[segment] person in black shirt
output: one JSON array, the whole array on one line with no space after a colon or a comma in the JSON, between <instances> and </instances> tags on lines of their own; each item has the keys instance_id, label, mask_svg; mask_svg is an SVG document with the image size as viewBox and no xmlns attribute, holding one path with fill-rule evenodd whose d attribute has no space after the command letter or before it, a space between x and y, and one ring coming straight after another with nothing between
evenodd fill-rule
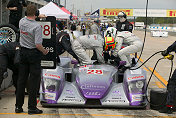
<instances>
[{"instance_id":1,"label":"person in black shirt","mask_svg":"<svg viewBox=\"0 0 176 118\"><path fill-rule=\"evenodd\" d=\"M58 56L62 54L66 51L70 54L79 62L78 56L75 54L71 47L73 47L71 45L70 38L69 34L67 32L63 31L62 31L58 33L56 37L57 41L56 39L57 43L56 44L57 50L57 54ZM71 31L76 31L76 26L74 22L71 26ZM60 62L59 56L58 58L58 62Z\"/></svg>"},{"instance_id":2,"label":"person in black shirt","mask_svg":"<svg viewBox=\"0 0 176 118\"><path fill-rule=\"evenodd\" d=\"M118 16L119 20L116 24L116 27L117 31L130 31L132 34L133 26L127 19L127 15L122 11L120 12L119 12Z\"/></svg>"},{"instance_id":3,"label":"person in black shirt","mask_svg":"<svg viewBox=\"0 0 176 118\"><path fill-rule=\"evenodd\" d=\"M58 33L56 37L57 41L57 45L56 43L57 47L57 54L58 56L62 54L66 51L70 54L79 62L79 60L77 56L73 51L71 47L70 37L68 33L66 32L62 31ZM58 62L60 61L59 59Z\"/></svg>"},{"instance_id":4,"label":"person in black shirt","mask_svg":"<svg viewBox=\"0 0 176 118\"><path fill-rule=\"evenodd\" d=\"M22 13L23 7L26 7L27 5L25 1L26 0L10 0L7 5L7 9L10 10L9 20L9 24L11 24L18 28L19 28L19 21L22 17Z\"/></svg>"}]
</instances>

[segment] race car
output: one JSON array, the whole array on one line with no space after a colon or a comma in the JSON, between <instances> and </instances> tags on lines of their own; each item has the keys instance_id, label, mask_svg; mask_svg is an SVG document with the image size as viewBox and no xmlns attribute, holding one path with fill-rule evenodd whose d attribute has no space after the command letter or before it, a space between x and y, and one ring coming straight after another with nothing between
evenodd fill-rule
<instances>
[{"instance_id":1,"label":"race car","mask_svg":"<svg viewBox=\"0 0 176 118\"><path fill-rule=\"evenodd\" d=\"M42 79L40 89L40 97L41 105L45 107L48 106L68 106L99 107L127 107L144 108L147 106L146 95L146 71L140 68L135 70L131 70L127 69L124 73L119 73L117 67L108 64L98 65L73 66L71 66L71 62L72 62L71 58L66 57L62 57L59 65L54 69L43 69ZM120 74L124 75L123 76L123 81L119 81ZM72 75L69 80L69 74Z\"/></svg>"}]
</instances>

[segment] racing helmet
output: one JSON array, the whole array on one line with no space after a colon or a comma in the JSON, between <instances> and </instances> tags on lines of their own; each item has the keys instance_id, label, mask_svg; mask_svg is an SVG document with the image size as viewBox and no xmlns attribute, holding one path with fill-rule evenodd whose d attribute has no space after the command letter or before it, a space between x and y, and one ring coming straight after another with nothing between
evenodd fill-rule
<instances>
[{"instance_id":1,"label":"racing helmet","mask_svg":"<svg viewBox=\"0 0 176 118\"><path fill-rule=\"evenodd\" d=\"M105 37L104 46L104 51L107 51L114 50L114 49L116 45L116 43L113 37Z\"/></svg>"},{"instance_id":2,"label":"racing helmet","mask_svg":"<svg viewBox=\"0 0 176 118\"><path fill-rule=\"evenodd\" d=\"M127 18L127 14L126 16L125 12L121 11L120 13L119 11L118 18L123 17L126 19Z\"/></svg>"},{"instance_id":3,"label":"racing helmet","mask_svg":"<svg viewBox=\"0 0 176 118\"><path fill-rule=\"evenodd\" d=\"M116 32L117 34L117 29L114 27L108 27L108 28L105 33L105 37L113 37L115 40Z\"/></svg>"}]
</instances>

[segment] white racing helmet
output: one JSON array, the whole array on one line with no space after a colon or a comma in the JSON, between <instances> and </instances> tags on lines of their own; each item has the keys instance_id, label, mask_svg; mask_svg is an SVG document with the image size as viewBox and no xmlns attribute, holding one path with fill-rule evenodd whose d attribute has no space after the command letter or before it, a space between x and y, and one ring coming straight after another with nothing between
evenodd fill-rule
<instances>
[{"instance_id":1,"label":"white racing helmet","mask_svg":"<svg viewBox=\"0 0 176 118\"><path fill-rule=\"evenodd\" d=\"M118 17L120 21L120 22L124 22L126 20L127 16L125 13L126 12L121 11L120 13L119 11Z\"/></svg>"},{"instance_id":2,"label":"white racing helmet","mask_svg":"<svg viewBox=\"0 0 176 118\"><path fill-rule=\"evenodd\" d=\"M117 30L115 27L108 27L106 31L105 32L104 37L113 37L115 39L116 34Z\"/></svg>"}]
</instances>

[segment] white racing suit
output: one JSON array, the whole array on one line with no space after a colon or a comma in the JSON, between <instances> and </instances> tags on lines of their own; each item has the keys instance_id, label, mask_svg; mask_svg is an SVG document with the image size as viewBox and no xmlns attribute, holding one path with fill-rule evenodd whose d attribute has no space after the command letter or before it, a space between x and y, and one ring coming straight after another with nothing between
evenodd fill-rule
<instances>
[{"instance_id":1,"label":"white racing suit","mask_svg":"<svg viewBox=\"0 0 176 118\"><path fill-rule=\"evenodd\" d=\"M93 64L93 63L90 58L86 53L86 49L96 50L95 51L97 55L97 58L100 63L104 63L103 52L104 39L103 39L101 35L95 34L93 35L88 35L77 37L75 38L77 39L73 39L72 44L72 48L75 53L78 57L80 62L81 62L82 65Z\"/></svg>"},{"instance_id":2,"label":"white racing suit","mask_svg":"<svg viewBox=\"0 0 176 118\"><path fill-rule=\"evenodd\" d=\"M92 34L100 34L101 35L100 29L98 25L95 23L90 27L90 33L89 31L90 36Z\"/></svg>"},{"instance_id":3,"label":"white racing suit","mask_svg":"<svg viewBox=\"0 0 176 118\"><path fill-rule=\"evenodd\" d=\"M132 62L130 56L130 54L138 52L142 50L143 42L136 36L130 32L128 31L124 31L120 32L117 32L117 36L116 36L115 40L117 43L113 53L114 56L117 56L117 54L122 61L126 61L126 65L124 66L129 67L130 67ZM128 45L122 49L121 48L122 44Z\"/></svg>"}]
</instances>

